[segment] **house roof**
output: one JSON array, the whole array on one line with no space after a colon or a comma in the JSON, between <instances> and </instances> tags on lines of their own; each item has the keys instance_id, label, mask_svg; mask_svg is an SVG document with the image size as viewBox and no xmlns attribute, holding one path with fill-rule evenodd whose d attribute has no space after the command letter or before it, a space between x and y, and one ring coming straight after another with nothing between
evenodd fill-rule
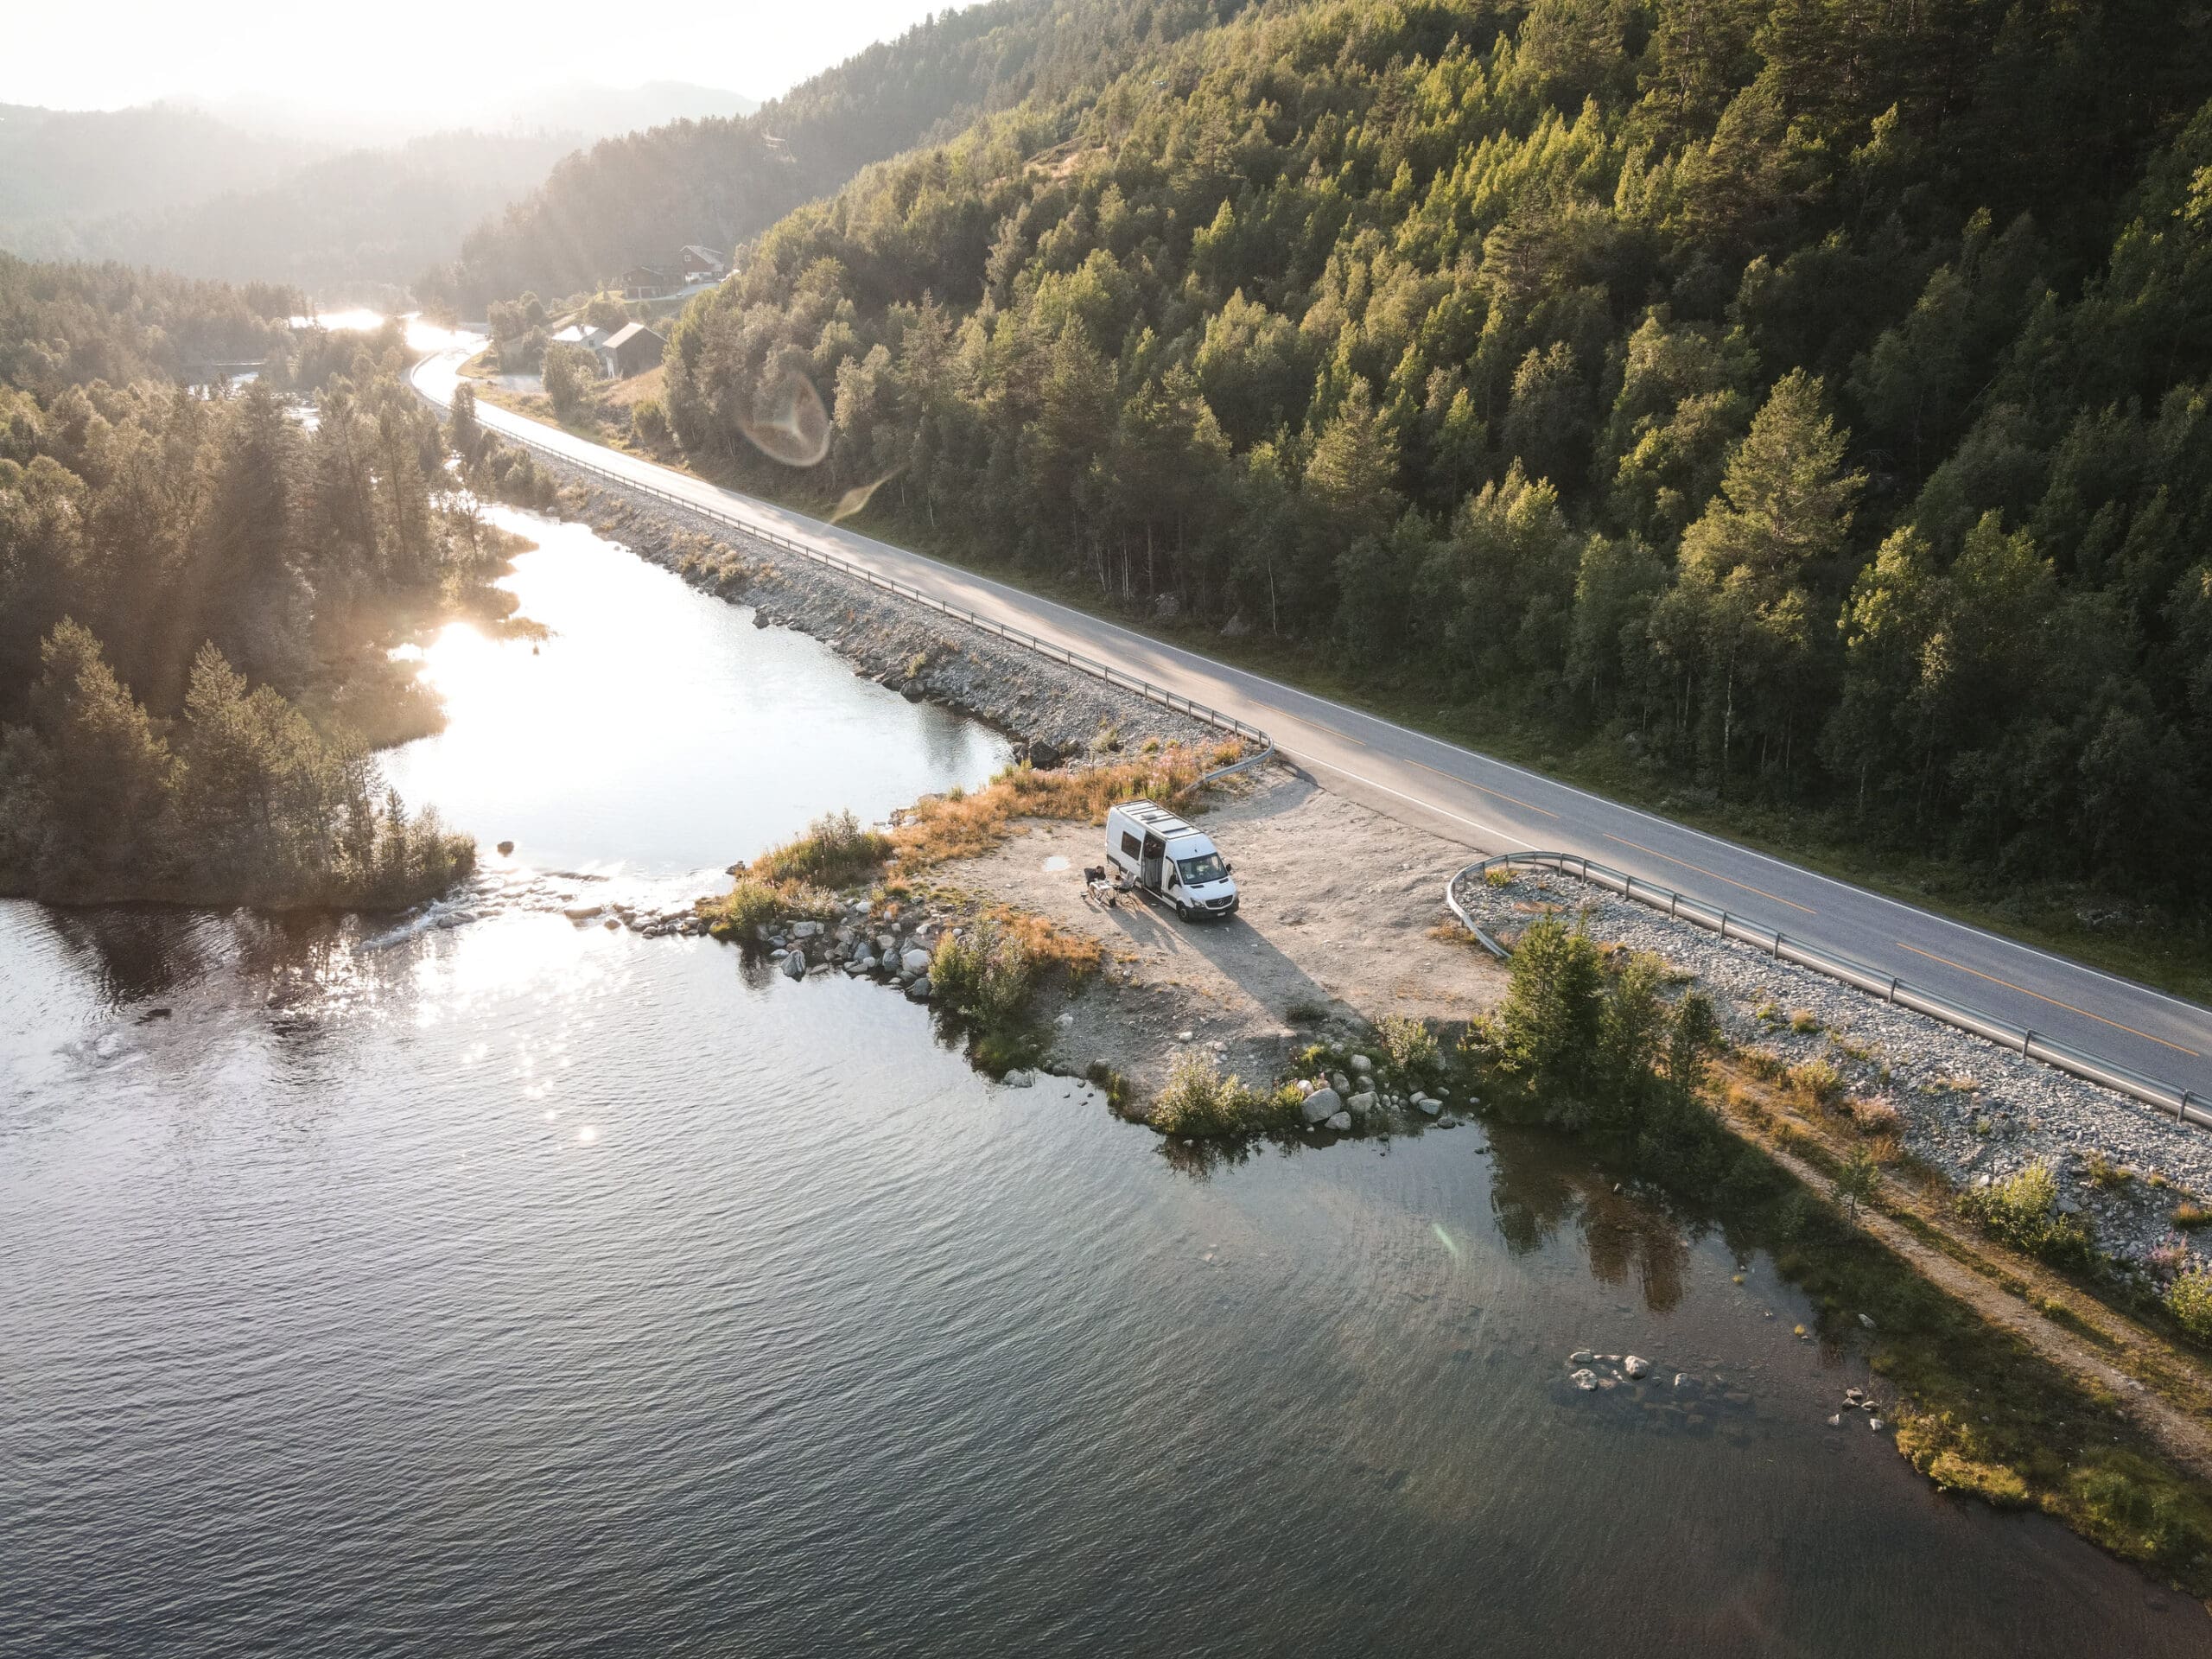
<instances>
[{"instance_id":1,"label":"house roof","mask_svg":"<svg viewBox=\"0 0 2212 1659\"><path fill-rule=\"evenodd\" d=\"M641 322L632 321L601 342L601 350L616 351L639 334L650 335L658 341L662 338Z\"/></svg>"},{"instance_id":2,"label":"house roof","mask_svg":"<svg viewBox=\"0 0 2212 1659\"><path fill-rule=\"evenodd\" d=\"M683 253L694 256L719 266L727 263L723 256L715 251L700 245L685 245L682 250Z\"/></svg>"},{"instance_id":3,"label":"house roof","mask_svg":"<svg viewBox=\"0 0 2212 1659\"><path fill-rule=\"evenodd\" d=\"M578 344L589 347L598 346L606 337L607 331L599 327L579 324L563 328L551 337L556 343Z\"/></svg>"}]
</instances>

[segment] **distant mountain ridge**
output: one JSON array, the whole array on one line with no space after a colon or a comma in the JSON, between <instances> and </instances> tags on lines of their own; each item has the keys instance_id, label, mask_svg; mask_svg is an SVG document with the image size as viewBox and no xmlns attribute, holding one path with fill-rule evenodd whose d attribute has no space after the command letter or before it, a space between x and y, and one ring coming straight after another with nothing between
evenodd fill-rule
<instances>
[{"instance_id":1,"label":"distant mountain ridge","mask_svg":"<svg viewBox=\"0 0 2212 1659\"><path fill-rule=\"evenodd\" d=\"M453 249L467 229L539 182L564 155L607 134L691 115L756 107L743 96L683 82L655 81L632 89L570 86L473 105L474 130L406 133L372 147L341 145L349 119L267 102L229 106L254 128L179 102L111 111L67 111L0 105L0 248L35 260L110 260L159 266L194 276L297 284L323 296L384 289L395 297L418 270Z\"/></svg>"},{"instance_id":2,"label":"distant mountain ridge","mask_svg":"<svg viewBox=\"0 0 2212 1659\"><path fill-rule=\"evenodd\" d=\"M1193 0L1155 6L1067 5L1061 0L997 0L942 12L807 80L747 118L683 121L604 141L563 162L541 188L468 234L454 262L423 274L416 294L476 315L489 301L531 291L562 295L592 287L636 262L666 257L687 242L727 249L756 234L795 207L835 190L866 164L957 132L980 116L1120 73L1142 52L1213 26L1247 10L1246 0Z\"/></svg>"}]
</instances>

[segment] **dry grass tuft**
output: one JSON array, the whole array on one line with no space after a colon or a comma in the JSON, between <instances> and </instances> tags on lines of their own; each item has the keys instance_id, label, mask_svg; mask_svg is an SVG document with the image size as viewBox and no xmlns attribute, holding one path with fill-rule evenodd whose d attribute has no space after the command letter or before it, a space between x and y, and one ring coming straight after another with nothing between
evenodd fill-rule
<instances>
[{"instance_id":1,"label":"dry grass tuft","mask_svg":"<svg viewBox=\"0 0 2212 1659\"><path fill-rule=\"evenodd\" d=\"M1231 742L1197 750L1173 744L1152 755L1103 766L1039 771L1024 766L1007 770L980 791L928 797L906 815L891 836L899 864L909 872L954 860L980 856L1008 838L1016 822L1031 817L1101 823L1109 805L1133 798L1147 798L1171 806L1186 799L1200 774L1240 758L1243 746Z\"/></svg>"}]
</instances>

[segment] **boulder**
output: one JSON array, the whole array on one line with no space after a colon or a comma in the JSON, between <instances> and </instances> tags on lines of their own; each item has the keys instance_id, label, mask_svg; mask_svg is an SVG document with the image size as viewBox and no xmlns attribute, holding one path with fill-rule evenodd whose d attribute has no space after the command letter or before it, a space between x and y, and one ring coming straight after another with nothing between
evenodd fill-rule
<instances>
[{"instance_id":1,"label":"boulder","mask_svg":"<svg viewBox=\"0 0 2212 1659\"><path fill-rule=\"evenodd\" d=\"M929 1001L932 994L932 987L929 976L924 974L916 978L906 987L906 995L910 1001L922 1002Z\"/></svg>"},{"instance_id":2,"label":"boulder","mask_svg":"<svg viewBox=\"0 0 2212 1659\"><path fill-rule=\"evenodd\" d=\"M1440 1103L1426 1097L1418 1097L1414 1103L1420 1111L1426 1116L1432 1117L1437 1117L1441 1110Z\"/></svg>"},{"instance_id":3,"label":"boulder","mask_svg":"<svg viewBox=\"0 0 2212 1659\"><path fill-rule=\"evenodd\" d=\"M1002 1084L1008 1088L1027 1089L1033 1086L1035 1079L1033 1072L1025 1069L1014 1069L1007 1071L1001 1079Z\"/></svg>"},{"instance_id":4,"label":"boulder","mask_svg":"<svg viewBox=\"0 0 2212 1659\"><path fill-rule=\"evenodd\" d=\"M1058 746L1046 739L1033 739L1026 746L1026 757L1031 767L1039 770L1052 770L1061 766L1066 756Z\"/></svg>"},{"instance_id":5,"label":"boulder","mask_svg":"<svg viewBox=\"0 0 2212 1659\"><path fill-rule=\"evenodd\" d=\"M793 938L803 939L814 938L823 932L822 924L813 920L804 920L794 923L790 931Z\"/></svg>"},{"instance_id":6,"label":"boulder","mask_svg":"<svg viewBox=\"0 0 2212 1659\"><path fill-rule=\"evenodd\" d=\"M1350 1111L1339 1111L1325 1120L1326 1128L1340 1133L1350 1131L1353 1122Z\"/></svg>"},{"instance_id":7,"label":"boulder","mask_svg":"<svg viewBox=\"0 0 2212 1659\"><path fill-rule=\"evenodd\" d=\"M1626 1356L1623 1363L1623 1370L1625 1375L1631 1379L1640 1380L1649 1373L1650 1366L1648 1361L1637 1356L1632 1354Z\"/></svg>"},{"instance_id":8,"label":"boulder","mask_svg":"<svg viewBox=\"0 0 2212 1659\"><path fill-rule=\"evenodd\" d=\"M1575 1388L1583 1391L1596 1391L1599 1381L1594 1372L1586 1367L1571 1372L1570 1380Z\"/></svg>"},{"instance_id":9,"label":"boulder","mask_svg":"<svg viewBox=\"0 0 2212 1659\"><path fill-rule=\"evenodd\" d=\"M1342 1071L1331 1074L1329 1080L1332 1085L1339 1094L1348 1094L1351 1091L1350 1081Z\"/></svg>"},{"instance_id":10,"label":"boulder","mask_svg":"<svg viewBox=\"0 0 2212 1659\"><path fill-rule=\"evenodd\" d=\"M876 936L874 943L878 955L887 958L893 955L897 946L896 937L890 933L883 933Z\"/></svg>"},{"instance_id":11,"label":"boulder","mask_svg":"<svg viewBox=\"0 0 2212 1659\"><path fill-rule=\"evenodd\" d=\"M803 977L807 969L804 954L797 950L785 954L779 965L779 970L788 977L796 980Z\"/></svg>"},{"instance_id":12,"label":"boulder","mask_svg":"<svg viewBox=\"0 0 2212 1659\"><path fill-rule=\"evenodd\" d=\"M511 840L504 840L497 843L497 849L499 855L503 856L511 855L514 850L515 843Z\"/></svg>"},{"instance_id":13,"label":"boulder","mask_svg":"<svg viewBox=\"0 0 2212 1659\"><path fill-rule=\"evenodd\" d=\"M1317 1089L1305 1098L1301 1109L1305 1121L1309 1123L1320 1123L1341 1110L1342 1098L1332 1088Z\"/></svg>"},{"instance_id":14,"label":"boulder","mask_svg":"<svg viewBox=\"0 0 2212 1659\"><path fill-rule=\"evenodd\" d=\"M900 966L907 973L919 975L925 972L931 963L931 953L918 947L909 947L900 958Z\"/></svg>"},{"instance_id":15,"label":"boulder","mask_svg":"<svg viewBox=\"0 0 2212 1659\"><path fill-rule=\"evenodd\" d=\"M1350 1069L1353 1073L1363 1076L1371 1073L1373 1067L1371 1059L1364 1054L1355 1054L1351 1058L1349 1064Z\"/></svg>"},{"instance_id":16,"label":"boulder","mask_svg":"<svg viewBox=\"0 0 2212 1659\"><path fill-rule=\"evenodd\" d=\"M1345 1103L1348 1109L1356 1116L1363 1116L1374 1109L1376 1103L1376 1096L1370 1090L1363 1090L1351 1096Z\"/></svg>"}]
</instances>

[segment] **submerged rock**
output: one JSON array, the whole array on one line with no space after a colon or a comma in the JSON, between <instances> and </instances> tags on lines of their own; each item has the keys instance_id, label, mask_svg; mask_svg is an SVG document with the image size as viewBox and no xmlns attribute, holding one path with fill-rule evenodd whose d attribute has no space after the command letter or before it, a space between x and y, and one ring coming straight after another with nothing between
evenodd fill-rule
<instances>
[{"instance_id":1,"label":"submerged rock","mask_svg":"<svg viewBox=\"0 0 2212 1659\"><path fill-rule=\"evenodd\" d=\"M1339 1111L1325 1121L1327 1128L1340 1133L1349 1131L1352 1126L1352 1118L1350 1111Z\"/></svg>"},{"instance_id":2,"label":"submerged rock","mask_svg":"<svg viewBox=\"0 0 2212 1659\"><path fill-rule=\"evenodd\" d=\"M1033 1087L1035 1080L1033 1072L1025 1069L1014 1069L1007 1071L1001 1080L1008 1088L1026 1089Z\"/></svg>"},{"instance_id":3,"label":"submerged rock","mask_svg":"<svg viewBox=\"0 0 2212 1659\"><path fill-rule=\"evenodd\" d=\"M803 977L807 969L803 952L793 950L786 953L779 963L779 969L788 977L796 980Z\"/></svg>"},{"instance_id":4,"label":"submerged rock","mask_svg":"<svg viewBox=\"0 0 2212 1659\"><path fill-rule=\"evenodd\" d=\"M929 1001L932 994L932 987L930 976L924 973L906 987L906 995L911 1001L922 1002Z\"/></svg>"}]
</instances>

